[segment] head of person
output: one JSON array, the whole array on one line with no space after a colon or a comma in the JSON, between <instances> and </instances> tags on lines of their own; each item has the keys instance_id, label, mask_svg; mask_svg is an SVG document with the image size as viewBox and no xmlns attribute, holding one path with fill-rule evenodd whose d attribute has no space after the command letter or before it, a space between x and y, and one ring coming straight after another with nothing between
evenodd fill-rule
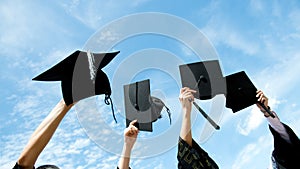
<instances>
[{"instance_id":1,"label":"head of person","mask_svg":"<svg viewBox=\"0 0 300 169\"><path fill-rule=\"evenodd\" d=\"M43 165L41 166L40 166L37 168L35 169L59 169L57 166L53 165Z\"/></svg>"}]
</instances>

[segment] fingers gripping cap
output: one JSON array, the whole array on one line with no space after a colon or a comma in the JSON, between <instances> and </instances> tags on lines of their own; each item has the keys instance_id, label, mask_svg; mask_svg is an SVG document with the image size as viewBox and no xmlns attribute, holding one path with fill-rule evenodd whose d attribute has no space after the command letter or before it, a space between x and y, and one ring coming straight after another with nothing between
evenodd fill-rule
<instances>
[{"instance_id":1,"label":"fingers gripping cap","mask_svg":"<svg viewBox=\"0 0 300 169\"><path fill-rule=\"evenodd\" d=\"M198 62L187 64L181 65L179 66L180 72L181 77L182 87L189 87L189 88L197 91L197 93L195 93L195 98L202 100L211 99L216 95L220 94L224 94L226 89L226 84L218 61L216 60L213 60L209 61Z\"/></svg>"},{"instance_id":2,"label":"fingers gripping cap","mask_svg":"<svg viewBox=\"0 0 300 169\"><path fill-rule=\"evenodd\" d=\"M114 114L113 105L110 97L111 93L111 89L109 80L107 76L101 69L105 67L120 51L109 53L94 53L81 51L77 50L60 62L52 67L34 78L32 80L43 81L61 81L61 88L63 97L67 106L82 99L96 95L105 94L105 104L111 104L112 111L115 122L116 120Z\"/></svg>"},{"instance_id":3,"label":"fingers gripping cap","mask_svg":"<svg viewBox=\"0 0 300 169\"><path fill-rule=\"evenodd\" d=\"M159 98L153 97L150 94L150 80L148 79L146 80L137 82L126 85L124 85L124 98L125 108L126 122L126 126L128 126L130 122L136 119L137 119L139 127L139 130L144 131L148 131L152 132L153 131L152 124L154 122L158 119L161 118L161 112L164 106L165 107L166 107L170 119L170 111L165 105Z\"/></svg>"}]
</instances>

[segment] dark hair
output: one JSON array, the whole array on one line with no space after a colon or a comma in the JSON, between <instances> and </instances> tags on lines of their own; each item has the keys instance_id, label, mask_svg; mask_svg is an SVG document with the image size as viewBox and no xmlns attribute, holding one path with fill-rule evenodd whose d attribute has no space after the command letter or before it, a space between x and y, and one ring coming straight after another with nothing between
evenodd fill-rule
<instances>
[{"instance_id":1,"label":"dark hair","mask_svg":"<svg viewBox=\"0 0 300 169\"><path fill-rule=\"evenodd\" d=\"M53 165L43 165L41 166L40 166L37 168L35 169L59 169L57 166Z\"/></svg>"}]
</instances>

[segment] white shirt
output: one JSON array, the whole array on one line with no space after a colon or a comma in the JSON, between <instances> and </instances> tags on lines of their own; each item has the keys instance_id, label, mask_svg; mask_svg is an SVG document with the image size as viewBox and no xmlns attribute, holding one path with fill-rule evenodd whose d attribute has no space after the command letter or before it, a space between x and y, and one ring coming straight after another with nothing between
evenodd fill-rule
<instances>
[{"instance_id":1,"label":"white shirt","mask_svg":"<svg viewBox=\"0 0 300 169\"><path fill-rule=\"evenodd\" d=\"M272 112L275 116L275 118L270 117L272 116L267 117L267 119L270 125L275 131L279 133L281 137L289 143L291 143L289 136L284 126L280 121L279 117L277 115L273 110Z\"/></svg>"}]
</instances>

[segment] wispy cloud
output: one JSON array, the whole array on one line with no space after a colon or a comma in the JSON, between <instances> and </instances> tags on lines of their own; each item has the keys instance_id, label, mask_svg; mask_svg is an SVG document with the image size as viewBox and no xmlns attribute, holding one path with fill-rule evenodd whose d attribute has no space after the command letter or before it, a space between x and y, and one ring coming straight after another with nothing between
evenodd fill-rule
<instances>
[{"instance_id":1,"label":"wispy cloud","mask_svg":"<svg viewBox=\"0 0 300 169\"><path fill-rule=\"evenodd\" d=\"M5 122L6 127L11 129L4 131L1 130L0 142L1 146L1 153L0 164L1 168L12 168L22 150L27 143L29 138L34 130L49 113L59 99L56 98L61 96L60 82L40 85L41 83L31 81L31 79L27 77L30 72L39 73L41 70L51 66L55 61L61 59L65 53L58 50L54 52L50 52L47 57L43 61L32 59L32 56L23 56L21 60L16 58L8 60L7 64L10 65L8 70L15 70L1 76L2 79L14 81L16 85L14 89L5 101L12 104L11 112L3 112L7 118ZM38 159L36 166L49 163L57 165L63 168L75 168L84 164L93 166L103 158L103 151L97 147L98 146L93 145L79 124L76 117L76 113L72 109L66 116L62 122L49 143ZM27 70L27 76L22 76L17 70ZM91 157L91 159L80 158L84 153L86 157ZM93 150L93 146L98 148L94 149Z\"/></svg>"},{"instance_id":2,"label":"wispy cloud","mask_svg":"<svg viewBox=\"0 0 300 169\"><path fill-rule=\"evenodd\" d=\"M14 56L11 58L18 57L18 61L22 61L25 54L31 55L31 60L36 53L40 52L51 51L53 48L64 45L69 47L71 42L65 43L68 38L74 36L71 34L69 34L71 26L67 25L61 25L61 23L59 14L55 8L50 8L38 2L29 2L25 4L19 5L15 5L21 3L21 1L1 1L0 9L0 15L2 22L0 29L1 34L0 39L1 46L0 47L0 54L4 56ZM37 16L36 11L44 11ZM70 23L69 19L66 23Z\"/></svg>"},{"instance_id":3,"label":"wispy cloud","mask_svg":"<svg viewBox=\"0 0 300 169\"><path fill-rule=\"evenodd\" d=\"M250 113L245 119L241 120L237 126L237 131L243 135L247 135L253 130L257 128L265 120L263 116L259 111L257 108L253 108L250 112Z\"/></svg>"},{"instance_id":4,"label":"wispy cloud","mask_svg":"<svg viewBox=\"0 0 300 169\"><path fill-rule=\"evenodd\" d=\"M296 9L292 11L291 11L288 16L289 20L289 21L292 25L297 31L300 31L300 9Z\"/></svg>"},{"instance_id":5,"label":"wispy cloud","mask_svg":"<svg viewBox=\"0 0 300 169\"><path fill-rule=\"evenodd\" d=\"M224 45L236 50L239 50L244 53L248 55L252 55L256 54L260 50L260 46L253 40L251 36L247 35L248 34L247 30L241 30L238 25L238 23L235 23L234 20L226 19L229 17L230 19L230 16L224 16L224 9L222 9L222 3L212 3L210 7L214 12L211 11L212 14L209 19L207 23L202 29L203 31L208 37L216 47Z\"/></svg>"},{"instance_id":6,"label":"wispy cloud","mask_svg":"<svg viewBox=\"0 0 300 169\"><path fill-rule=\"evenodd\" d=\"M61 94L59 83L46 83L32 82L31 78L59 61L85 42L89 34L116 18L138 11L146 11L154 9L157 4L161 12L170 11L169 5L145 0L124 1L116 3L115 1L84 1L76 0L68 2L49 2L46 6L42 3L36 2L23 3L22 1L0 1L0 12L1 24L0 28L1 82L10 81L0 90L6 92L4 101L6 105L4 113L1 105L1 128L0 142L1 148L0 168L8 169L12 167L36 126L41 122L60 98ZM275 99L275 103L271 104L272 108L277 110L282 120L287 122L294 128L296 133L300 133L299 124L299 117L297 97L298 93L299 73L298 69L300 57L299 45L300 33L299 11L297 1L290 3L275 2L271 4L259 1L244 2L240 7L244 7L242 12L231 6L234 2L224 3L215 1L200 10L207 22L197 18L194 25L204 25L202 30L221 52L226 52L230 49L227 54L234 54L234 58L238 60L237 56L241 56L250 61L245 68L251 72L250 76L260 88L264 90L271 100ZM105 151L89 136L78 121L74 108L67 114L50 142L38 160L37 164L53 163L63 168L75 168L79 169L94 168L116 168L118 156ZM265 160L269 160L271 149L270 136L259 136L267 134L257 130L264 121L263 117L256 107L238 115L242 119L238 131L251 140L253 132L259 137L246 145L237 155L230 152L217 152L226 155L232 155L228 162L234 168L246 168L255 161L257 165L262 155ZM134 168L164 168L176 165L176 150L172 148L171 153L167 152L154 158L138 159L133 159L130 165ZM158 89L157 93L165 97L174 115L178 115L179 105L177 96L175 101L169 101L170 94L174 95L179 93L172 91L166 92L165 88L172 88L169 84L175 82L152 76L163 84L155 83ZM234 113L225 111L222 121L224 130L221 138L227 140L230 144L231 138L226 137L226 126L234 121ZM125 125L114 124L109 110L105 109L104 121L122 134ZM165 60L166 70L174 71L177 79L179 79L177 66L179 62L171 63ZM198 39L194 36L189 36L185 40L193 43L193 47L201 45L203 52L207 52L207 48L202 46ZM118 36L109 31L101 35L103 41L114 41ZM194 8L188 9L184 6L180 6L185 12L184 18L194 18L185 11L199 10ZM176 145L178 130L168 131L177 136L175 140L165 143ZM179 49L186 56L190 55L189 50ZM95 128L95 135L100 137L101 133L96 132L99 126L90 126ZM122 111L119 107L117 116L121 116ZM109 135L110 130L103 130L105 135ZM122 139L116 139L116 144L122 143ZM258 67L262 65L267 66L258 71ZM123 81L114 81L119 83L117 87L121 86ZM172 14L183 16L177 11ZM147 8L139 8L148 3ZM96 120L95 116L90 116L91 120ZM183 31L181 37L188 34ZM238 138L241 144L246 142ZM37 16L36 11L43 11ZM117 91L122 94L122 89ZM118 102L123 103L118 97ZM173 31L167 28L167 32ZM212 141L217 137L211 137ZM233 67L239 66L234 63Z\"/></svg>"},{"instance_id":7,"label":"wispy cloud","mask_svg":"<svg viewBox=\"0 0 300 169\"><path fill-rule=\"evenodd\" d=\"M241 119L238 124L237 127L238 132L243 135L249 135L249 133L257 129L265 120L265 118L258 108L255 106L253 106L249 112L250 113L246 115L246 117ZM273 110L277 108L278 104L281 102L274 99L272 97L269 101L269 106L274 108ZM244 113L248 113L248 111L244 111Z\"/></svg>"},{"instance_id":8,"label":"wispy cloud","mask_svg":"<svg viewBox=\"0 0 300 169\"><path fill-rule=\"evenodd\" d=\"M268 141L271 139L272 139L270 135L265 135L267 136L262 136L256 140L258 141L254 143L251 143L245 146L236 157L235 161L232 166L233 169L243 169L250 165L255 168L262 168L258 162L255 164L253 164L253 160L256 159L256 161L259 157L257 156L262 153L262 152L266 150L271 149L272 142ZM271 154L267 157L262 157L265 159L270 159Z\"/></svg>"},{"instance_id":9,"label":"wispy cloud","mask_svg":"<svg viewBox=\"0 0 300 169\"><path fill-rule=\"evenodd\" d=\"M132 1L125 0L127 1L120 1L116 3L116 2L111 0L109 1L90 1L72 0L74 1L60 3L60 4L65 10L65 11L88 27L92 29L98 29L106 24L107 21L120 17L134 11L135 8L142 5L147 2L148 2L148 0L144 0L140 1L136 0Z\"/></svg>"},{"instance_id":10,"label":"wispy cloud","mask_svg":"<svg viewBox=\"0 0 300 169\"><path fill-rule=\"evenodd\" d=\"M255 35L255 36L262 41L253 40L246 30L241 29L229 20L225 19L220 14L224 12L217 12L211 16L211 18L203 30L213 42L216 46L223 44L227 45L235 49L240 50L246 54L250 55L265 56L270 59L261 58L262 62L257 62L258 66L266 61L273 64L267 64L267 67L264 68L256 74L251 74L250 76L258 87L264 91L270 99L270 103L271 107L276 108L281 101L277 100L277 98L284 98L285 94L290 93L299 82L299 71L296 70L300 59L299 50L294 43L290 45L291 42L298 42L300 38L290 38L291 34L299 34L295 30L297 30L299 17L297 8L284 15L279 15L281 10L280 6L276 3L267 6L263 3L259 1L250 1L251 6L250 7L252 11L261 11L266 8L272 8L269 10L276 10L276 16L280 16L281 19L285 18L288 25L292 25L293 26L288 28L293 31L287 32L282 30L278 30L275 26L269 27L271 32L277 31L275 37L265 31L264 36L260 36L259 34ZM244 114L246 120L242 120L238 126L238 131L246 135L260 126L263 120L259 111L258 113L255 106L248 114ZM215 11L223 5L219 3L214 3L210 7ZM245 68L252 71L253 67ZM263 45L266 48L262 48ZM278 23L273 23L277 25Z\"/></svg>"}]
</instances>

